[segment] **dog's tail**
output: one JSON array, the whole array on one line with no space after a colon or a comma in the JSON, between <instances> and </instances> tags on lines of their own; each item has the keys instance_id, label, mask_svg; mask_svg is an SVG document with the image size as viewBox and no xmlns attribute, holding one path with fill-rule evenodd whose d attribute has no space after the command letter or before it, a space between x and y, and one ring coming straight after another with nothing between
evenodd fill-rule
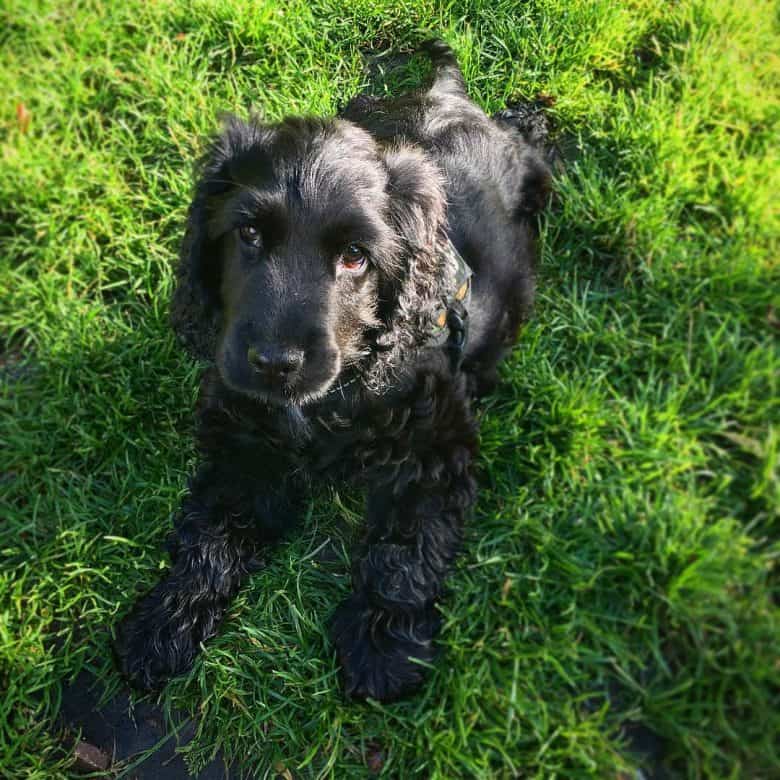
<instances>
[{"instance_id":1,"label":"dog's tail","mask_svg":"<svg viewBox=\"0 0 780 780\"><path fill-rule=\"evenodd\" d=\"M440 39L432 39L421 44L419 50L425 52L430 57L434 69L433 80L429 89L429 93L436 93L444 95L450 94L466 95L465 81L456 57L450 46Z\"/></svg>"}]
</instances>

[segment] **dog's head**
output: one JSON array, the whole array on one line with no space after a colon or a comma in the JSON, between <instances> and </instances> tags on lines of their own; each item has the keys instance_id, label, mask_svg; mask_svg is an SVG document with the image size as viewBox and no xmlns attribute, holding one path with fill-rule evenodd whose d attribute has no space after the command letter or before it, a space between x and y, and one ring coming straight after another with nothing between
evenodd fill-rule
<instances>
[{"instance_id":1,"label":"dog's head","mask_svg":"<svg viewBox=\"0 0 780 780\"><path fill-rule=\"evenodd\" d=\"M215 362L226 384L240 392L271 402L304 404L324 396L344 368L359 361L398 318L415 264L433 248L444 223L444 197L437 170L420 152L406 147L380 148L368 133L345 121L290 119L274 125L230 119L207 153L190 211L172 307L173 326L194 356Z\"/></svg>"}]
</instances>

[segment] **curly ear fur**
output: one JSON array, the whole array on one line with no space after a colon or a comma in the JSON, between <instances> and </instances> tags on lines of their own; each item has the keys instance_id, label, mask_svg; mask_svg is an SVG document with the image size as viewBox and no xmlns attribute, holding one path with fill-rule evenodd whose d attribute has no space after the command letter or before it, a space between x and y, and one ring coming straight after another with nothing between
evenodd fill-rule
<instances>
[{"instance_id":1,"label":"curly ear fur","mask_svg":"<svg viewBox=\"0 0 780 780\"><path fill-rule=\"evenodd\" d=\"M233 116L225 116L222 131L212 139L198 165L199 174L192 202L189 208L187 227L176 272L176 285L171 304L171 322L174 330L184 345L194 357L208 361L213 360L219 326L220 310L219 295L220 271L217 255L219 248L217 242L209 238L208 229L211 199L229 190L233 185L229 167L243 154L260 144L263 139L262 126L256 118L245 122Z\"/></svg>"},{"instance_id":2,"label":"curly ear fur","mask_svg":"<svg viewBox=\"0 0 780 780\"><path fill-rule=\"evenodd\" d=\"M398 146L386 149L382 155L389 175L388 192L390 197L389 214L390 220L412 253L432 247L445 220L445 199L440 171L421 150L409 147Z\"/></svg>"},{"instance_id":3,"label":"curly ear fur","mask_svg":"<svg viewBox=\"0 0 780 780\"><path fill-rule=\"evenodd\" d=\"M446 201L440 170L423 151L409 147L397 146L384 149L383 157L388 173L388 218L401 238L403 264L394 285L393 297L394 303L385 331L376 338L381 351L367 379L369 387L387 382L389 374L402 362L405 355L425 340L433 314L454 285L455 269L443 264L440 246L446 240Z\"/></svg>"}]
</instances>

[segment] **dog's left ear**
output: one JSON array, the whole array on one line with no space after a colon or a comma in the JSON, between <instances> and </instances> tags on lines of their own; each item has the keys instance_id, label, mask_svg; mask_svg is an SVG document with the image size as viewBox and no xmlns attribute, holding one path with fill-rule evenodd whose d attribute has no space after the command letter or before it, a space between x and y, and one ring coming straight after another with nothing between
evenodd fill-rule
<instances>
[{"instance_id":1,"label":"dog's left ear","mask_svg":"<svg viewBox=\"0 0 780 780\"><path fill-rule=\"evenodd\" d=\"M382 152L388 175L387 191L388 195L387 217L398 237L400 251L395 259L397 266L392 274L384 280L379 296L387 310L380 309L380 317L387 323L387 330L376 337L377 346L388 351L384 365L391 365L401 359L405 349L410 349L423 334L438 300L442 280L440 242L445 233L446 223L446 200L442 178L438 168L421 150L403 146L388 147Z\"/></svg>"},{"instance_id":2,"label":"dog's left ear","mask_svg":"<svg viewBox=\"0 0 780 780\"><path fill-rule=\"evenodd\" d=\"M383 156L388 173L389 219L406 245L405 249L413 254L423 251L432 251L438 235L444 226L446 211L446 201L440 172L424 153L416 149L401 146L384 149Z\"/></svg>"}]
</instances>

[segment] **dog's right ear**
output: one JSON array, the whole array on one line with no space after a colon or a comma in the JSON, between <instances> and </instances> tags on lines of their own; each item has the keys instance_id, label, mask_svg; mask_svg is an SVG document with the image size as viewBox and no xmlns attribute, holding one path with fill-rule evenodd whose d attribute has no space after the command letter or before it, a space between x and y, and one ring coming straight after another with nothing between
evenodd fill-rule
<instances>
[{"instance_id":1,"label":"dog's right ear","mask_svg":"<svg viewBox=\"0 0 780 780\"><path fill-rule=\"evenodd\" d=\"M175 332L186 348L194 357L208 361L214 358L221 314L220 292L221 268L219 253L219 238L209 237L209 224L215 200L236 186L231 174L231 163L242 155L262 142L263 126L256 118L246 122L232 116L223 117L222 131L212 139L198 165L198 178L193 199L189 208L187 226L176 273L176 285L171 304L171 323Z\"/></svg>"}]
</instances>

